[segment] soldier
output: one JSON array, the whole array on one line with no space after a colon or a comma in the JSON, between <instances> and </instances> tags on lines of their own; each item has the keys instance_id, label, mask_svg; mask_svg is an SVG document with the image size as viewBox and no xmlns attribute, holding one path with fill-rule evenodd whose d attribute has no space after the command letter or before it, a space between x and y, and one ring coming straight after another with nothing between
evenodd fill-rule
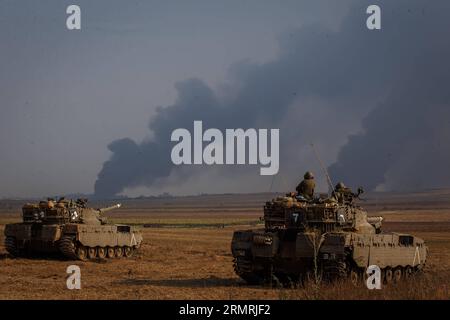
<instances>
[{"instance_id":1,"label":"soldier","mask_svg":"<svg viewBox=\"0 0 450 320\"><path fill-rule=\"evenodd\" d=\"M47 198L47 208L51 209L55 207L55 202L53 198Z\"/></svg>"},{"instance_id":2,"label":"soldier","mask_svg":"<svg viewBox=\"0 0 450 320\"><path fill-rule=\"evenodd\" d=\"M298 195L303 197L308 200L312 200L314 195L315 185L314 176L312 172L308 171L309 172L306 172L304 176L304 180L300 182L296 189Z\"/></svg>"},{"instance_id":3,"label":"soldier","mask_svg":"<svg viewBox=\"0 0 450 320\"><path fill-rule=\"evenodd\" d=\"M345 186L343 182L339 182L335 187L335 189L333 193L333 198L337 200L338 202L343 203L347 202L350 203L352 202L354 198L359 198L360 194L361 194L365 191L360 187L355 195L350 188Z\"/></svg>"},{"instance_id":4,"label":"soldier","mask_svg":"<svg viewBox=\"0 0 450 320\"><path fill-rule=\"evenodd\" d=\"M333 194L333 196L339 203L343 203L345 198L346 189L347 189L343 182L339 182L335 187Z\"/></svg>"},{"instance_id":5,"label":"soldier","mask_svg":"<svg viewBox=\"0 0 450 320\"><path fill-rule=\"evenodd\" d=\"M339 182L335 187L335 191L337 192L341 192L345 190L346 188L345 184L343 182Z\"/></svg>"}]
</instances>

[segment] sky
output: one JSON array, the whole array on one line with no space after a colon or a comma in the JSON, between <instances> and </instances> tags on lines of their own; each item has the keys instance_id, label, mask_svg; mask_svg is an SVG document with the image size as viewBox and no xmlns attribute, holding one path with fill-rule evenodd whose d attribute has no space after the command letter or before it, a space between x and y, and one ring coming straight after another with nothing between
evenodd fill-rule
<instances>
[{"instance_id":1,"label":"sky","mask_svg":"<svg viewBox=\"0 0 450 320\"><path fill-rule=\"evenodd\" d=\"M445 15L450 6L444 1L360 1L356 0L328 1L213 0L209 1L12 1L0 0L0 197L59 195L73 193L94 193L106 197L122 194L134 196L169 193L182 194L292 190L306 170L313 170L318 177L319 188L326 189L325 178L309 147L314 142L334 179L379 190L417 189L450 186L449 154L449 90L448 33L450 22ZM202 120L209 126L223 129L243 127L280 128L280 173L273 177L260 177L257 168L247 166L225 167L173 167L170 161L170 132L175 128L192 126L193 120ZM382 30L367 31L365 9L374 2L382 7ZM69 32L66 27L66 7L75 3L81 7L82 30Z\"/></svg>"}]
</instances>

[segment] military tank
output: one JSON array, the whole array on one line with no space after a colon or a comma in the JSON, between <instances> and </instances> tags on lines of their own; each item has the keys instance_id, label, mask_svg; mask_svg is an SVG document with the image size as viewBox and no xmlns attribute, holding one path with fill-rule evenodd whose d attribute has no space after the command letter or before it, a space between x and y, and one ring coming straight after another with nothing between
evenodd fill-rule
<instances>
[{"instance_id":1,"label":"military tank","mask_svg":"<svg viewBox=\"0 0 450 320\"><path fill-rule=\"evenodd\" d=\"M139 248L142 241L142 235L132 226L125 225L107 224L107 218L102 214L121 207L120 203L106 208L95 209L87 206L87 199L67 200L62 198L57 201L50 199L36 203L25 204L22 208L23 223L7 224L5 228L5 248L11 255L26 257L37 254L59 253L71 260L86 260L98 258L110 258L131 257L135 251Z\"/></svg>"},{"instance_id":2,"label":"military tank","mask_svg":"<svg viewBox=\"0 0 450 320\"><path fill-rule=\"evenodd\" d=\"M359 190L357 194L353 194L349 188L333 192L331 196L324 195L309 202L295 193L290 193L267 202L264 207L264 229L234 231L231 247L236 274L250 284L277 283L283 285L302 282L305 278L334 280L345 278L356 285L365 281L367 266L376 265L381 269L383 283L398 282L423 268L426 261L428 249L423 240L410 234L382 232L382 217L368 217L366 211L355 203L363 189Z\"/></svg>"}]
</instances>

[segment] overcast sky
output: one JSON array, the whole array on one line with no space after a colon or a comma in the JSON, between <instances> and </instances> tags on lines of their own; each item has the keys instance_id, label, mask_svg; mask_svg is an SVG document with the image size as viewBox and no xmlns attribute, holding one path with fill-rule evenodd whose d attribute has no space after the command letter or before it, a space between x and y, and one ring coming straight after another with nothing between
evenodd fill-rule
<instances>
[{"instance_id":1,"label":"overcast sky","mask_svg":"<svg viewBox=\"0 0 450 320\"><path fill-rule=\"evenodd\" d=\"M154 131L149 122L162 116L155 111L158 106L175 110L185 103L177 83L197 79L208 89L214 91L214 100L222 107L230 100L228 94L242 83L253 88L254 78L270 76L270 64L283 66L283 61L291 62L289 55L291 49L306 62L315 52L317 39L321 43L320 52L335 50L338 55L340 38L355 47L355 53L364 44L360 34L365 28L365 7L354 1L244 0L166 1L64 1L0 0L0 197L56 195L70 193L92 193L100 171L110 176L104 183L119 183L120 187L113 191L131 195L168 193L183 194L204 192L267 191L272 178L254 177L256 170L229 176L213 168L189 173L181 180L182 173L173 170L163 179L133 179L122 181L112 173L102 169L112 154L107 145L119 139L129 138L143 149L147 140L152 142ZM383 87L391 73L387 73L357 89L365 94L334 95L324 83L313 80L311 86L322 86L320 91L310 87L294 101L287 101L283 116L274 126L285 128L286 144L298 134L288 120L303 110L302 117L309 116L314 121L302 124L312 130L323 125L332 129L343 128L343 134L329 139L318 131L315 137L328 166L337 160L340 148L348 141L349 135L360 132L364 126L363 119L389 91ZM313 138L307 137L296 147L308 156L292 157L274 183L278 190L296 187L295 183L306 169L320 170L306 147ZM82 10L82 31L66 30L66 6L77 3ZM367 101L341 119L337 110L328 107L332 105L343 105ZM334 73L327 74L327 67L323 65L317 73L309 69L308 78L320 77L341 83ZM407 7L392 6L385 9L392 16L398 12L405 14ZM323 119L333 117L340 121L337 127L323 123ZM329 49L320 34L337 34L330 41ZM244 101L240 92L231 104L237 108ZM401 31L396 36L408 36L408 27L396 26ZM415 10L424 6L424 1L412 1ZM336 62L329 59L334 55L328 52L324 57L331 65ZM191 83L184 83L183 89L189 91ZM123 162L111 163L121 168ZM289 42L298 35L301 40ZM378 98L367 102L368 96ZM379 181L378 185L386 185L386 181ZM387 6L389 2L376 0ZM266 127L272 123L262 121ZM400 57L402 48L395 54Z\"/></svg>"}]
</instances>

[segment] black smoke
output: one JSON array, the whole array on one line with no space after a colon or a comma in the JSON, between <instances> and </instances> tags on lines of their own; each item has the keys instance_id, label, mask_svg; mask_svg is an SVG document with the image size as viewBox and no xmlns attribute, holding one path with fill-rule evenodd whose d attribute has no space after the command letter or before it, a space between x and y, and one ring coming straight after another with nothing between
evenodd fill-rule
<instances>
[{"instance_id":1,"label":"black smoke","mask_svg":"<svg viewBox=\"0 0 450 320\"><path fill-rule=\"evenodd\" d=\"M323 146L326 159L336 160L336 150L347 141L339 152L337 160L330 168L334 179L367 186L372 189L384 184L386 188L400 188L405 184L413 184L419 188L445 184L450 174L449 159L449 118L448 81L450 71L448 34L450 30L450 19L446 19L450 8L449 1L375 1L382 7L382 30L370 31L365 27L366 9L374 1L355 1L338 31L333 31L318 25L312 25L285 33L280 39L280 52L277 59L264 64L238 63L232 68L228 94L215 92L199 79L190 79L177 84L178 97L175 104L160 109L150 122L149 127L153 134L152 140L137 143L129 139L121 139L110 144L111 158L104 163L95 185L95 193L99 196L109 196L121 193L126 187L150 186L170 175L174 168L170 160L170 133L177 128L192 128L193 120L203 120L204 127L227 128L281 128L280 157L281 172L288 176L294 170L302 171L309 168L305 157L298 152L312 141ZM360 125L364 115L361 132L355 134L355 123ZM425 171L430 166L434 168L430 171Z\"/></svg>"},{"instance_id":2,"label":"black smoke","mask_svg":"<svg viewBox=\"0 0 450 320\"><path fill-rule=\"evenodd\" d=\"M450 186L450 116L450 40L448 36L450 29L450 20L447 13L450 8L450 3L442 1L427 5L421 1L411 1L405 6L407 14L397 16L397 25L408 26L408 30L399 41L404 43L403 57L407 61L394 68L401 76L399 80L393 83L387 92L387 97L362 120L362 132L350 136L347 143L340 151L336 162L329 169L333 176L354 186L363 185L370 189L391 190L419 190Z\"/></svg>"},{"instance_id":3,"label":"black smoke","mask_svg":"<svg viewBox=\"0 0 450 320\"><path fill-rule=\"evenodd\" d=\"M450 183L450 117L450 65L444 66L440 64L418 62L405 79L394 88L388 98L372 111L363 121L363 132L359 134L350 136L348 143L341 149L336 163L331 166L330 171L332 175L354 186L363 185L370 189L410 191L442 187L448 187ZM445 61L445 57L449 57L450 50L442 48L435 56L436 61Z\"/></svg>"}]
</instances>

